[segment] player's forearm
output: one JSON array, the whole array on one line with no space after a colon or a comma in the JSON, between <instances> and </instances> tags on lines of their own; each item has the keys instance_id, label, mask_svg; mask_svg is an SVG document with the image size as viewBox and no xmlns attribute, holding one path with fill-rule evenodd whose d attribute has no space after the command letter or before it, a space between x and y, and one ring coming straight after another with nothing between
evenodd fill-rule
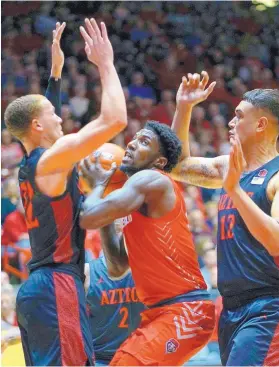
<instances>
[{"instance_id":1,"label":"player's forearm","mask_svg":"<svg viewBox=\"0 0 279 367\"><path fill-rule=\"evenodd\" d=\"M45 95L48 100L52 103L55 108L55 113L59 116L61 116L61 79L57 79L57 81L51 74L51 76L49 79L48 86Z\"/></svg>"},{"instance_id":2,"label":"player's forearm","mask_svg":"<svg viewBox=\"0 0 279 367\"><path fill-rule=\"evenodd\" d=\"M279 256L279 244L278 240L279 236L279 223L273 218L263 212L243 190L239 187L232 192L228 193L233 201L234 205L240 214L246 225L251 234L267 249L271 256Z\"/></svg>"},{"instance_id":3,"label":"player's forearm","mask_svg":"<svg viewBox=\"0 0 279 367\"><path fill-rule=\"evenodd\" d=\"M106 123L117 123L119 126L119 132L123 130L127 125L127 113L126 102L122 87L117 73L113 63L108 63L103 65L99 69L102 86L101 117L102 115Z\"/></svg>"},{"instance_id":4,"label":"player's forearm","mask_svg":"<svg viewBox=\"0 0 279 367\"><path fill-rule=\"evenodd\" d=\"M182 107L177 106L175 114L173 120L172 125L172 129L176 134L181 141L182 143L182 152L181 159L191 156L190 155L189 134L189 130L192 111L192 104L191 106L190 104Z\"/></svg>"},{"instance_id":5,"label":"player's forearm","mask_svg":"<svg viewBox=\"0 0 279 367\"><path fill-rule=\"evenodd\" d=\"M114 222L100 229L100 232L102 241L101 243L108 266L109 273L113 276L118 276L122 274L127 270L128 266L128 260L127 255L125 251L123 251L123 247L120 239L116 232L115 226Z\"/></svg>"},{"instance_id":6,"label":"player's forearm","mask_svg":"<svg viewBox=\"0 0 279 367\"><path fill-rule=\"evenodd\" d=\"M85 229L96 229L101 228L107 225L112 223L113 221L121 216L117 215L117 210L115 210L115 206L110 201L106 199L102 199L103 194L105 189L105 187L101 185L95 187L90 195L86 199L83 205L83 209L80 218L80 226Z\"/></svg>"},{"instance_id":7,"label":"player's forearm","mask_svg":"<svg viewBox=\"0 0 279 367\"><path fill-rule=\"evenodd\" d=\"M51 72L51 77L55 78L56 79L61 79L63 67L63 64L62 66L60 65L52 65Z\"/></svg>"}]
</instances>

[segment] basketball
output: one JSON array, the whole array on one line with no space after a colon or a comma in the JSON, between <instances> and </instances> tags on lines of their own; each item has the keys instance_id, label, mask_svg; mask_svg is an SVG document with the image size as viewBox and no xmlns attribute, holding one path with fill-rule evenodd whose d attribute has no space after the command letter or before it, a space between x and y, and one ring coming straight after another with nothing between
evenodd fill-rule
<instances>
[{"instance_id":1,"label":"basketball","mask_svg":"<svg viewBox=\"0 0 279 367\"><path fill-rule=\"evenodd\" d=\"M112 143L105 143L95 151L101 152L102 153L99 158L100 163L104 169L109 170L113 162L115 162L119 168L125 152L124 149L117 145ZM108 195L108 194L117 189L121 188L126 181L127 177L118 167L110 179L110 180L104 192L103 198ZM87 193L91 191L91 189L88 185L85 179L80 174L80 182L81 188L84 193ZM95 163L94 151L90 156L90 160Z\"/></svg>"}]
</instances>

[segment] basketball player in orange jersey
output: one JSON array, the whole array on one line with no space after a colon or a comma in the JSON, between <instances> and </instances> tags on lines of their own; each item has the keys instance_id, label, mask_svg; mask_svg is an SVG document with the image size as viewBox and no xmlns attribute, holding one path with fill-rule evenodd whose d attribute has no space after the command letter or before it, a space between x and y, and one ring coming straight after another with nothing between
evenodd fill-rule
<instances>
[{"instance_id":1,"label":"basketball player in orange jersey","mask_svg":"<svg viewBox=\"0 0 279 367\"><path fill-rule=\"evenodd\" d=\"M127 124L125 97L113 63L113 50L107 34L105 24L101 22L101 31L94 19L85 20L87 30L79 28L85 41L85 49L88 59L98 67L103 90L100 116L75 134L63 135L61 126L62 120L55 112L54 106L42 95L28 95L17 99L8 106L5 112L5 123L12 134L21 141L27 153L20 166L19 177L20 190L24 205L32 253L32 258L28 265L30 276L20 289L17 298L17 314L23 342L26 365L58 365L77 366L93 364L93 345L86 310L85 295L83 286L84 274L84 232L79 225L79 217L83 196L79 189L77 169L75 163L118 134ZM53 48L59 48L64 63L64 56L59 45L60 39L55 38ZM55 77L60 78L62 69ZM60 29L60 36L65 26Z\"/></svg>"},{"instance_id":2,"label":"basketball player in orange jersey","mask_svg":"<svg viewBox=\"0 0 279 367\"><path fill-rule=\"evenodd\" d=\"M129 179L122 188L111 193L102 200L102 196L107 183L114 171L115 167L108 171L103 170L98 157L96 164L91 164L87 158L82 163L83 174L91 179L91 184L95 187L84 203L84 209L80 222L83 228L96 228L105 226L118 218L123 218L123 231L130 265L140 301L149 308L142 313L142 321L139 327L119 348L110 364L120 366L181 365L188 360L208 342L214 327L214 307L206 290L206 285L199 269L197 256L188 224L184 199L178 187L168 174L177 163L181 153L181 143L173 131L166 125L151 120L134 137L128 145L120 168L128 175Z\"/></svg>"}]
</instances>

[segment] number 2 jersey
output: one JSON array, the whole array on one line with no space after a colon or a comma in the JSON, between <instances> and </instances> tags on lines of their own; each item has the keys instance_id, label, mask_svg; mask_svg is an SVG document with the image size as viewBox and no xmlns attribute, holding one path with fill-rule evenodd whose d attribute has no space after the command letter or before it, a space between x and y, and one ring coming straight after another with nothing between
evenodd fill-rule
<instances>
[{"instance_id":1,"label":"number 2 jersey","mask_svg":"<svg viewBox=\"0 0 279 367\"><path fill-rule=\"evenodd\" d=\"M30 241L32 258L28 265L30 271L45 265L57 266L56 264L64 264L62 269L72 271L83 278L84 274L84 243L85 231L80 228L79 223L79 216L83 200L83 196L78 185L78 174L76 168L73 169L68 178L66 191L60 196L52 198L40 192L35 182L35 174L38 161L46 149L39 147L31 152L29 156L25 156L20 166L19 175L19 181L21 197L23 202Z\"/></svg>"},{"instance_id":2,"label":"number 2 jersey","mask_svg":"<svg viewBox=\"0 0 279 367\"><path fill-rule=\"evenodd\" d=\"M217 240L218 262L218 287L222 296L226 297L237 296L241 294L245 297L251 291L255 297L274 293L279 295L279 257L272 257L261 243L258 242L249 231L244 221L238 212L229 196L222 190L219 203L218 212L218 231ZM279 156L278 156L254 171L243 174L240 180L240 186L262 211L271 216L271 203L268 198L266 193L267 185L270 180L279 170Z\"/></svg>"},{"instance_id":3,"label":"number 2 jersey","mask_svg":"<svg viewBox=\"0 0 279 367\"><path fill-rule=\"evenodd\" d=\"M146 308L138 299L131 271L129 271L121 277L114 279L109 277L106 261L103 253L98 259L94 260L89 263L90 275L90 283L87 294L87 303L89 307L89 317L91 325L96 361L104 364L108 364L119 347L139 325L141 320L141 312Z\"/></svg>"},{"instance_id":4,"label":"number 2 jersey","mask_svg":"<svg viewBox=\"0 0 279 367\"><path fill-rule=\"evenodd\" d=\"M207 295L205 282L199 268L197 255L188 223L184 198L177 184L166 174L160 171L163 174L169 177L172 182L176 197L175 207L162 217L156 219L144 216L140 212L136 211L129 216L123 219L123 230L126 247L128 252L129 262L139 298L146 306L151 306L184 295L196 292L196 296L203 296Z\"/></svg>"}]
</instances>

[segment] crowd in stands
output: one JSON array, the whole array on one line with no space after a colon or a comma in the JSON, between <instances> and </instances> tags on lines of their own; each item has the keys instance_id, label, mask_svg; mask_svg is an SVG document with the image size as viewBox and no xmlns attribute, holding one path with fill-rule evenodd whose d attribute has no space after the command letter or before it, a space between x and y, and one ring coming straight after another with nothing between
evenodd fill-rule
<instances>
[{"instance_id":1,"label":"crowd in stands","mask_svg":"<svg viewBox=\"0 0 279 367\"><path fill-rule=\"evenodd\" d=\"M1 154L2 212L1 216L2 236L2 266L4 251L19 270L25 266L26 258L13 247L28 249L28 236L18 189L17 177L18 167L23 155L22 146L8 133L3 121L3 114L7 105L17 97L26 94L44 93L48 81L51 61L50 57L51 33L57 21L66 21L67 25L62 40L62 48L65 54L62 88L62 127L65 134L77 131L100 112L101 90L98 71L95 66L87 62L84 50L84 43L79 33L79 28L85 17L93 17L106 22L115 54L115 62L126 96L128 115L128 127L114 141L124 147L147 120L155 120L170 125L175 111L176 91L184 74L207 70L211 80L218 81L215 89L206 102L194 108L191 123L191 155L211 157L229 153L228 132L227 125L237 105L246 91L255 88L278 88L279 72L279 5L271 10L259 12L251 2L81 2L22 2L2 2L2 66L1 79L2 93L1 97L2 115L1 133L2 137ZM202 271L214 299L218 297L215 241L217 226L217 211L218 191L201 189L184 184L184 191L190 225L199 254ZM86 245L88 258L98 257L100 250L100 237L98 231L88 231ZM9 298L9 290L4 290L8 302L13 302ZM6 323L13 317L8 315Z\"/></svg>"}]
</instances>

